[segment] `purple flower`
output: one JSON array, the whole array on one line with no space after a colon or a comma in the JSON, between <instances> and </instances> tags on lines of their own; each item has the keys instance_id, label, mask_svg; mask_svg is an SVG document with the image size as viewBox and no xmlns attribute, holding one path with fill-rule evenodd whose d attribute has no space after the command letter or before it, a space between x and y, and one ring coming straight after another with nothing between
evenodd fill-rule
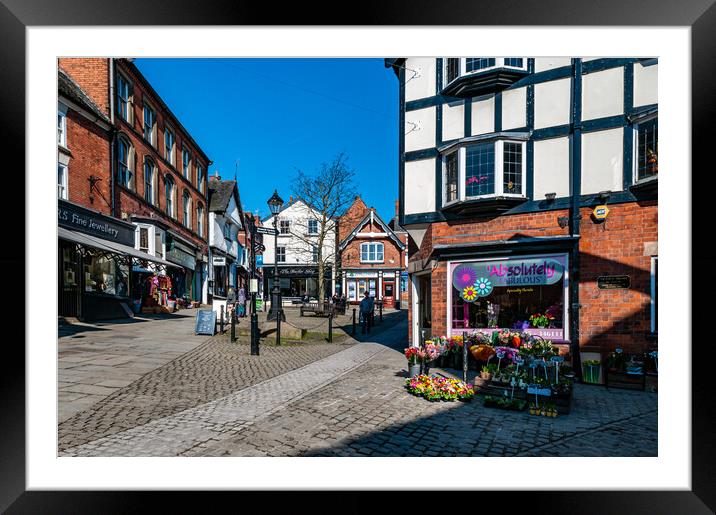
<instances>
[{"instance_id":1,"label":"purple flower","mask_svg":"<svg viewBox=\"0 0 716 515\"><path fill-rule=\"evenodd\" d=\"M462 288L473 285L477 279L477 274L475 270L471 267L467 266L461 266L455 269L453 277L459 287Z\"/></svg>"}]
</instances>

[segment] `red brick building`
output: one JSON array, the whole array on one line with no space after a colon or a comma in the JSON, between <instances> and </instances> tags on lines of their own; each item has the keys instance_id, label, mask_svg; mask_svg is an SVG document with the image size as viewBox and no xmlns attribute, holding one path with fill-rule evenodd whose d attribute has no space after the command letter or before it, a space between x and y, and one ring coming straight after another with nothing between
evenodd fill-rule
<instances>
[{"instance_id":1,"label":"red brick building","mask_svg":"<svg viewBox=\"0 0 716 515\"><path fill-rule=\"evenodd\" d=\"M348 302L357 303L362 299L365 291L369 291L372 297L385 302L388 307L399 305L401 285L401 274L405 269L407 262L406 256L407 248L406 242L407 234L403 232L396 232L378 215L374 208L368 208L359 195L338 222L338 252L341 269L341 291L345 293Z\"/></svg>"},{"instance_id":2,"label":"red brick building","mask_svg":"<svg viewBox=\"0 0 716 515\"><path fill-rule=\"evenodd\" d=\"M410 341L414 346L423 338L477 331L491 332L501 329L522 329L557 343L580 373L582 360L603 359L616 348L637 354L656 347L657 333L658 215L658 60L643 58L502 58L498 57L434 58L386 59L386 65L397 75L400 99L399 162L400 225L409 233Z\"/></svg>"},{"instance_id":3,"label":"red brick building","mask_svg":"<svg viewBox=\"0 0 716 515\"><path fill-rule=\"evenodd\" d=\"M71 210L80 205L112 218L101 223L120 226L116 234L124 234L129 227L133 230L132 242L125 238L121 243L152 259L127 261L121 279L122 295L110 286L116 297L125 297L125 305L148 301L148 283L155 274L172 287L163 289L164 295L152 296L163 304L172 299L207 302L208 233L207 170L211 161L130 59L84 58L59 58L58 64L63 83L90 107L95 119L77 116L69 108L67 137L69 150L63 154L61 146L58 168L58 196L69 201ZM100 274L118 285L116 272L121 266L113 264ZM69 164L62 175L62 155L69 155ZM98 281L106 293L108 282ZM116 309L115 316L123 312Z\"/></svg>"}]
</instances>

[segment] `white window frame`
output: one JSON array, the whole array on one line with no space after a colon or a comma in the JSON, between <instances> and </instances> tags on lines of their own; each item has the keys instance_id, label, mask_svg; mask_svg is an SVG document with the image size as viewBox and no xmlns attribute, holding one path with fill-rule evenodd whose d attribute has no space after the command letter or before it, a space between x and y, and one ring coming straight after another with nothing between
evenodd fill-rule
<instances>
[{"instance_id":1,"label":"white window frame","mask_svg":"<svg viewBox=\"0 0 716 515\"><path fill-rule=\"evenodd\" d=\"M182 225L190 230L192 226L192 219L191 221L192 213L192 198L188 191L184 189L182 196Z\"/></svg>"},{"instance_id":2,"label":"white window frame","mask_svg":"<svg viewBox=\"0 0 716 515\"><path fill-rule=\"evenodd\" d=\"M638 136L639 126L658 118L658 113L656 113L634 122L632 128L632 136L633 140L632 147L632 184L641 184L658 179L658 173L655 175L647 178L641 179L638 178L638 168L639 164L638 159L639 155L638 154L639 150L638 145L639 140ZM657 140L657 147L658 145L658 138ZM657 152L657 158L658 156L658 150Z\"/></svg>"},{"instance_id":3,"label":"white window frame","mask_svg":"<svg viewBox=\"0 0 716 515\"><path fill-rule=\"evenodd\" d=\"M124 74L117 70L116 78L117 88L117 113L126 123L133 124L133 83ZM121 88L120 86L122 82L126 84L127 88L127 97L126 99L121 96ZM126 113L122 112L121 107L120 98L126 103Z\"/></svg>"},{"instance_id":4,"label":"white window frame","mask_svg":"<svg viewBox=\"0 0 716 515\"><path fill-rule=\"evenodd\" d=\"M442 166L442 206L448 206L463 201L501 197L520 198L527 198L526 141L512 139L500 139L486 142L478 141L462 145L445 153L441 156ZM489 194L470 196L466 196L466 152L468 147L475 145L483 145L490 144L494 145L494 192ZM521 177L522 193L505 193L504 188L504 143L520 144L521 150ZM447 202L447 157L458 152L458 199Z\"/></svg>"},{"instance_id":5,"label":"white window frame","mask_svg":"<svg viewBox=\"0 0 716 515\"><path fill-rule=\"evenodd\" d=\"M169 175L164 176L164 183L165 211L171 218L176 219L175 214L177 208L176 203L177 182ZM168 181L171 185L170 196L168 198L166 194ZM166 204L168 199L171 203L171 205Z\"/></svg>"},{"instance_id":6,"label":"white window frame","mask_svg":"<svg viewBox=\"0 0 716 515\"><path fill-rule=\"evenodd\" d=\"M62 163L58 163L58 198L65 200L68 200L68 166ZM60 170L62 170L62 178L60 181L59 178Z\"/></svg>"},{"instance_id":7,"label":"white window frame","mask_svg":"<svg viewBox=\"0 0 716 515\"><path fill-rule=\"evenodd\" d=\"M316 219L309 219L308 222L308 234L311 235L317 235L319 234L318 225L318 220ZM315 231L311 231L312 226L312 223L315 223Z\"/></svg>"},{"instance_id":8,"label":"white window frame","mask_svg":"<svg viewBox=\"0 0 716 515\"><path fill-rule=\"evenodd\" d=\"M64 148L67 148L67 111L68 107L60 102L58 102L58 145Z\"/></svg>"},{"instance_id":9,"label":"white window frame","mask_svg":"<svg viewBox=\"0 0 716 515\"><path fill-rule=\"evenodd\" d=\"M481 73L500 68L506 68L520 70L527 70L527 62L528 58L524 57L512 57L508 58L502 57L484 57L487 58L491 58L495 59L495 64L496 65L468 72L466 66L466 62L467 58L463 57L459 59L459 71L457 77L451 81L447 83L447 70L448 58L443 58L443 88L447 87L455 81L465 76ZM505 64L505 59L509 59L511 58L519 58L523 59L523 66L519 67Z\"/></svg>"},{"instance_id":10,"label":"white window frame","mask_svg":"<svg viewBox=\"0 0 716 515\"><path fill-rule=\"evenodd\" d=\"M136 155L130 139L126 137L119 137L117 140L117 153L116 157L117 163L117 182L123 187L131 191L136 191ZM123 181L120 169L120 159L119 146L123 141L126 145L127 149L126 164L126 174Z\"/></svg>"},{"instance_id":11,"label":"white window frame","mask_svg":"<svg viewBox=\"0 0 716 515\"><path fill-rule=\"evenodd\" d=\"M176 166L175 161L176 139L175 132L167 125L165 125L164 134L164 157L172 166ZM169 150L167 147L167 135L171 135L171 147Z\"/></svg>"},{"instance_id":12,"label":"white window frame","mask_svg":"<svg viewBox=\"0 0 716 515\"><path fill-rule=\"evenodd\" d=\"M384 243L380 242L365 242L360 244L360 263L383 263L385 256L385 250ZM373 253L375 257L374 259L370 259L371 250L371 246L375 247ZM367 259L364 259L364 253L365 253ZM378 257L379 253L380 255L380 260ZM378 251L380 247L380 254ZM364 247L366 249L364 252Z\"/></svg>"},{"instance_id":13,"label":"white window frame","mask_svg":"<svg viewBox=\"0 0 716 515\"><path fill-rule=\"evenodd\" d=\"M282 235L287 235L291 234L291 221L289 220L279 220L278 222L278 226L279 234ZM283 230L284 224L286 228L286 232L283 231Z\"/></svg>"},{"instance_id":14,"label":"white window frame","mask_svg":"<svg viewBox=\"0 0 716 515\"><path fill-rule=\"evenodd\" d=\"M277 246L276 249L276 263L283 263L287 262L287 258L286 247L284 246ZM282 255L282 259L279 259L280 255L281 253ZM280 253L279 250L283 250Z\"/></svg>"},{"instance_id":15,"label":"white window frame","mask_svg":"<svg viewBox=\"0 0 716 515\"><path fill-rule=\"evenodd\" d=\"M143 114L142 118L143 136L153 147L157 148L157 140L156 136L157 130L157 114L156 110L151 103L145 100L143 104ZM151 112L151 118L152 124L151 129L149 133L149 138L147 138L147 112Z\"/></svg>"}]
</instances>

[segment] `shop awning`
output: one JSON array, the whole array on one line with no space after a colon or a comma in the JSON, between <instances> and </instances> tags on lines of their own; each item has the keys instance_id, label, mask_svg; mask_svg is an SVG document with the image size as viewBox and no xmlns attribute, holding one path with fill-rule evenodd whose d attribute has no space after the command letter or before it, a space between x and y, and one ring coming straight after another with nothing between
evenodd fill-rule
<instances>
[{"instance_id":1,"label":"shop awning","mask_svg":"<svg viewBox=\"0 0 716 515\"><path fill-rule=\"evenodd\" d=\"M134 262L135 260L148 261L165 266L179 266L161 258L141 251L126 245L102 239L86 234L77 231L73 231L62 227L58 227L58 238L76 243L83 246L93 248L105 253L126 256L130 261Z\"/></svg>"}]
</instances>

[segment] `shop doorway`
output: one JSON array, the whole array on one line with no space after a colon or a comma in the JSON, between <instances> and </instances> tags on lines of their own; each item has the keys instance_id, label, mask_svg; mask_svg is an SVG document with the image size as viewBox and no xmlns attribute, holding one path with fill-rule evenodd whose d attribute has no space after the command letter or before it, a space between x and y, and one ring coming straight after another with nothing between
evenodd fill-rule
<instances>
[{"instance_id":1,"label":"shop doorway","mask_svg":"<svg viewBox=\"0 0 716 515\"><path fill-rule=\"evenodd\" d=\"M60 253L58 278L59 282L58 289L59 293L58 314L60 316L78 317L80 315L79 311L80 301L80 257L74 245L60 241L59 251Z\"/></svg>"},{"instance_id":2,"label":"shop doorway","mask_svg":"<svg viewBox=\"0 0 716 515\"><path fill-rule=\"evenodd\" d=\"M395 299L395 283L392 281L385 281L383 284L383 290L382 295L384 306L389 307L394 307Z\"/></svg>"},{"instance_id":3,"label":"shop doorway","mask_svg":"<svg viewBox=\"0 0 716 515\"><path fill-rule=\"evenodd\" d=\"M426 340L432 336L432 328L431 315L432 311L431 292L431 274L426 274L424 275L418 276L418 317L419 329Z\"/></svg>"}]
</instances>

